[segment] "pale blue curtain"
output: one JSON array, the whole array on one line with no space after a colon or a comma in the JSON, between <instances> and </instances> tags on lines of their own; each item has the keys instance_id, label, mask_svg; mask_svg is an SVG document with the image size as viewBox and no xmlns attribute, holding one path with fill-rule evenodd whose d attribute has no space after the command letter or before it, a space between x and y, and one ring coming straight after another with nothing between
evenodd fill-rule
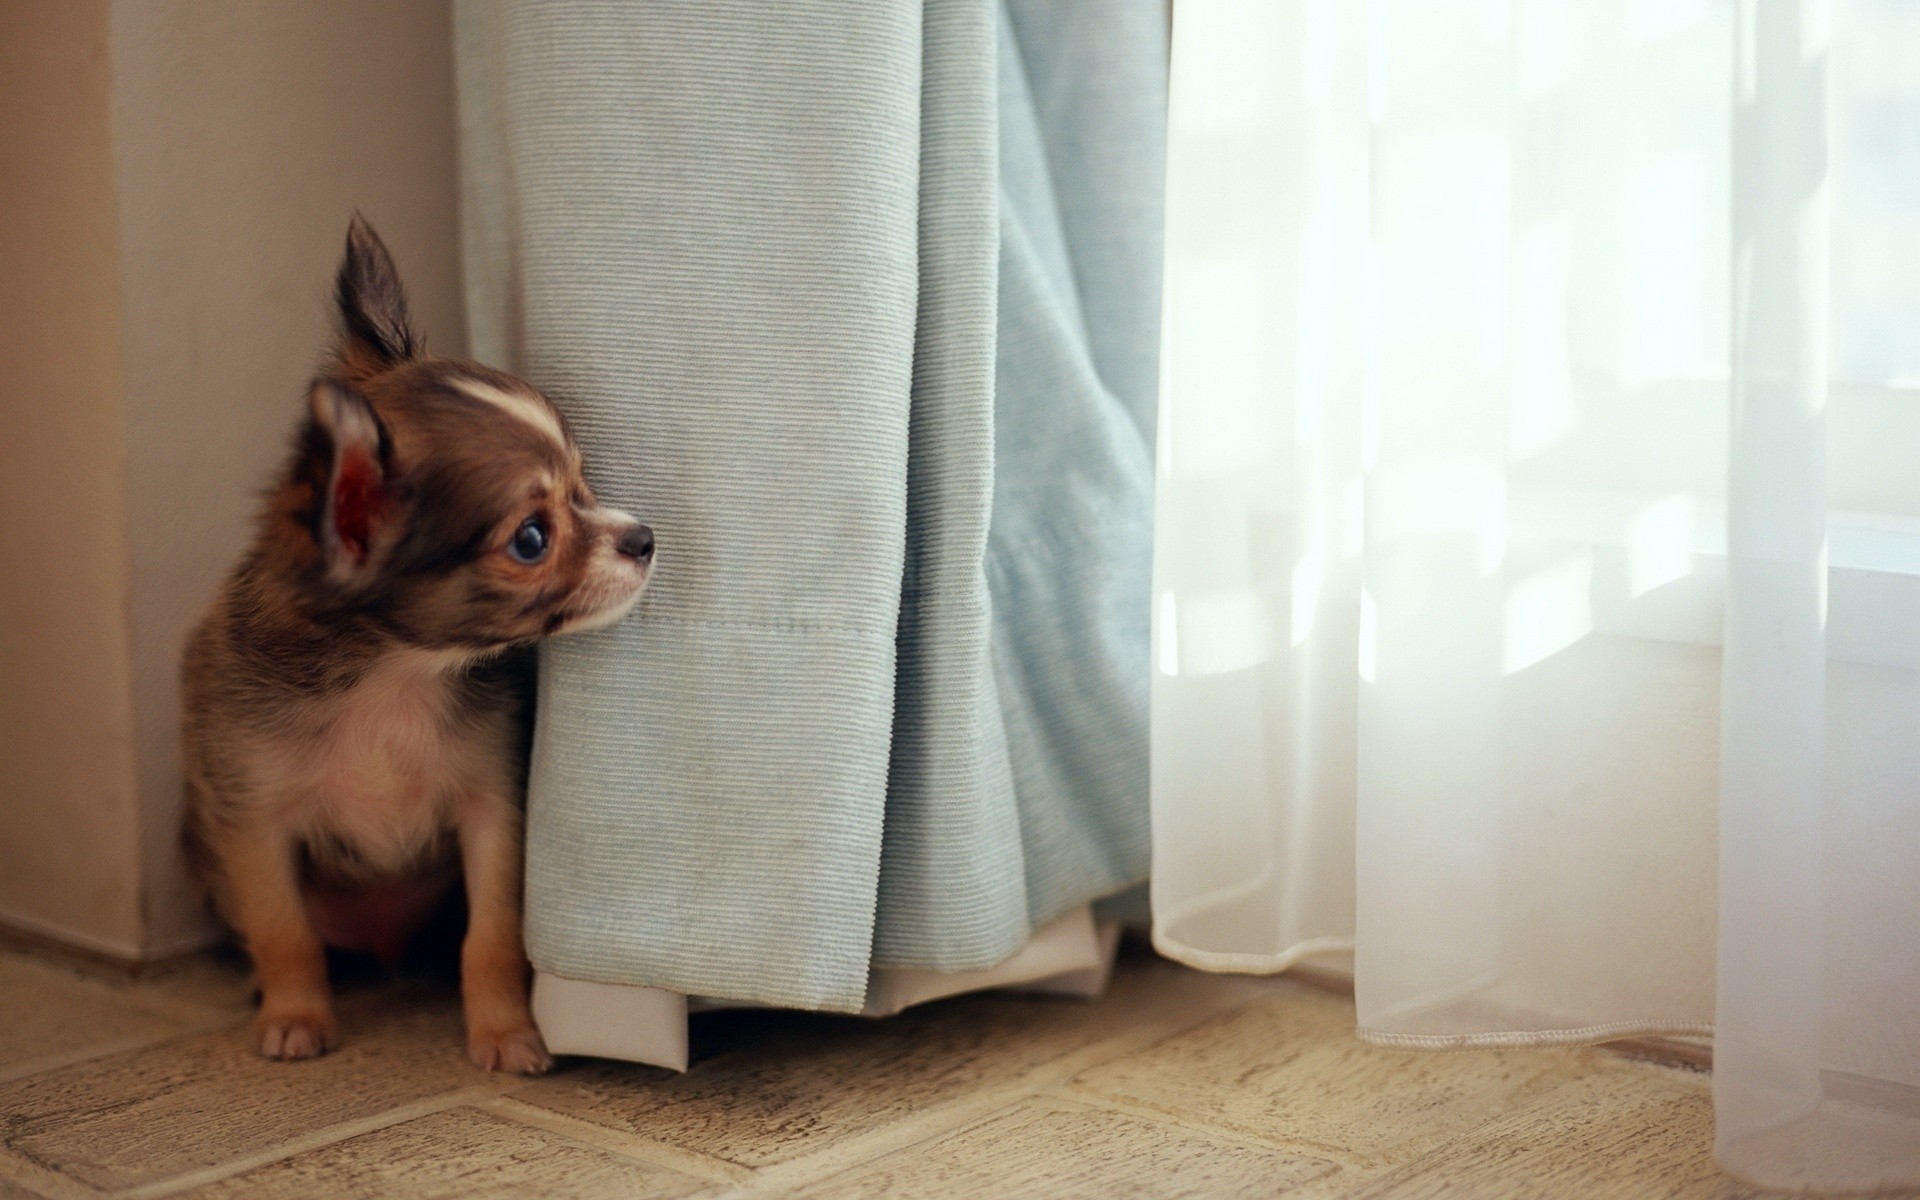
<instances>
[{"instance_id":1,"label":"pale blue curtain","mask_svg":"<svg viewBox=\"0 0 1920 1200\"><path fill-rule=\"evenodd\" d=\"M856 1011L873 964L963 971L1004 960L1049 918L1138 883L1146 872L1147 612L1167 27L1159 0L993 4L986 0L523 4L468 0L458 12L466 256L475 353L528 375L568 411L599 494L656 527L661 552L652 590L619 628L554 643L544 655L529 814L528 950L543 973L738 1000Z\"/></svg>"}]
</instances>

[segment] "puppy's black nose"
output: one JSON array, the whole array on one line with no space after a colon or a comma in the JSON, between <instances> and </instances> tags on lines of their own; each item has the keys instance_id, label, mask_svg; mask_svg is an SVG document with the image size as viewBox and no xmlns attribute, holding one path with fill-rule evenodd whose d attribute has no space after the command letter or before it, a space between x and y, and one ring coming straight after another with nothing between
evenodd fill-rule
<instances>
[{"instance_id":1,"label":"puppy's black nose","mask_svg":"<svg viewBox=\"0 0 1920 1200\"><path fill-rule=\"evenodd\" d=\"M640 524L633 527L621 536L616 547L619 553L639 562L646 562L652 557L654 550L654 535L650 527Z\"/></svg>"}]
</instances>

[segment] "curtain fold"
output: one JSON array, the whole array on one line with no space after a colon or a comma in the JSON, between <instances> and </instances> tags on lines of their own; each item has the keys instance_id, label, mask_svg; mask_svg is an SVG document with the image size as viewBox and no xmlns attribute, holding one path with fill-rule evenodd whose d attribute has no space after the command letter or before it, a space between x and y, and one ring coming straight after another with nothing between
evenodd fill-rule
<instances>
[{"instance_id":1,"label":"curtain fold","mask_svg":"<svg viewBox=\"0 0 1920 1200\"><path fill-rule=\"evenodd\" d=\"M1770 1186L1862 1189L1920 1182L1920 759L1909 748L1920 719L1920 659L1910 653L1919 601L1920 488L1882 495L1872 516L1851 511L1864 461L1841 441L1861 398L1830 381L1858 379L1869 344L1841 323L1860 314L1878 272L1834 255L1834 243L1880 233L1862 198L1889 174L1910 184L1917 166L1880 145L1889 100L1915 108L1910 81L1879 92L1851 75L1870 71L1872 40L1920 48L1911 14L1823 0L1768 4L1747 0L1740 7L1733 141L1734 330L1732 457L1722 750L1719 993L1715 1043L1718 1156L1733 1172ZM1914 433L1911 419L1876 423L1881 434ZM1913 193L1906 187L1901 217L1910 224ZM1863 524L1882 544L1861 546ZM1912 261L1899 265L1914 295Z\"/></svg>"},{"instance_id":2,"label":"curtain fold","mask_svg":"<svg viewBox=\"0 0 1920 1200\"><path fill-rule=\"evenodd\" d=\"M1823 0L1794 0L1771 5L1739 5L1732 141L1733 339L1727 615L1725 632L1720 840L1722 889L1715 1048L1717 1149L1723 1161L1744 1174L1782 1183L1775 1131L1820 1106L1823 946L1821 860L1828 680L1826 657L1826 390L1828 375L1828 85L1831 9Z\"/></svg>"},{"instance_id":3,"label":"curtain fold","mask_svg":"<svg viewBox=\"0 0 1920 1200\"><path fill-rule=\"evenodd\" d=\"M527 374L567 411L599 494L655 526L660 552L652 589L628 623L545 647L529 807L528 942L537 969L555 977L736 1001L855 1011L869 1006L872 968L966 972L1008 961L1040 926L1145 877L1146 819L1144 655L1165 25L1154 2L1105 0L1072 16L985 0L800 1L779 9L734 0L638 5L560 5L463 0L456 13L469 314L476 354Z\"/></svg>"},{"instance_id":4,"label":"curtain fold","mask_svg":"<svg viewBox=\"0 0 1920 1200\"><path fill-rule=\"evenodd\" d=\"M1000 266L993 513L986 566L994 610L992 669L1002 703L1026 866L1024 884L1031 920L1038 922L1143 881L1148 863L1147 668L1152 482L1151 439L1157 368L1167 31L1164 9L1152 0L1111 0L1064 6L1045 0L1009 0L999 22Z\"/></svg>"},{"instance_id":5,"label":"curtain fold","mask_svg":"<svg viewBox=\"0 0 1920 1200\"><path fill-rule=\"evenodd\" d=\"M1772 1186L1855 1188L1920 1182L1920 758L1909 752L1920 693L1913 614L1920 611L1920 396L1912 331L1920 285L1911 248L1920 22L1900 4L1798 0L1674 4L1328 0L1180 6L1175 16L1170 117L1165 362L1157 464L1152 780L1155 942L1171 955L1210 969L1277 970L1310 955L1352 952L1361 1035L1413 1046L1591 1041L1631 1033L1714 1034L1720 1156L1731 1171Z\"/></svg>"}]
</instances>

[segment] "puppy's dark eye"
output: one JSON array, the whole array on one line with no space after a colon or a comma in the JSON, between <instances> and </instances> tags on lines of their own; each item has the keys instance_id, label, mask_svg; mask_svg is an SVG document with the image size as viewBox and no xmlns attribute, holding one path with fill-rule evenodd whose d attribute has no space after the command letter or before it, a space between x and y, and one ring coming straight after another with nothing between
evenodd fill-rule
<instances>
[{"instance_id":1,"label":"puppy's dark eye","mask_svg":"<svg viewBox=\"0 0 1920 1200\"><path fill-rule=\"evenodd\" d=\"M543 518L537 516L529 518L516 530L507 547L508 555L522 564L534 564L544 558L549 548L549 535Z\"/></svg>"}]
</instances>

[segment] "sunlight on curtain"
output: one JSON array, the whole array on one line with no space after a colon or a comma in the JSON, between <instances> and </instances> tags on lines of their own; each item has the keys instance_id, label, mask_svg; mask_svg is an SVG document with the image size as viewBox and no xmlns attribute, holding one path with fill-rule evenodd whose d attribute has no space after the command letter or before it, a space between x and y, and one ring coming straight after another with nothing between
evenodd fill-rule
<instances>
[{"instance_id":1,"label":"sunlight on curtain","mask_svg":"<svg viewBox=\"0 0 1920 1200\"><path fill-rule=\"evenodd\" d=\"M1918 19L1895 0L1839 4L1829 50L1822 0L1541 2L1196 0L1175 7L1155 578L1153 756L1156 941L1166 953L1211 970L1279 970L1305 956L1352 951L1362 1035L1404 1045L1515 1044L1710 1030L1718 1007L1722 1161L1755 1179L1827 1186L1920 1177L1920 631L1920 288Z\"/></svg>"}]
</instances>

